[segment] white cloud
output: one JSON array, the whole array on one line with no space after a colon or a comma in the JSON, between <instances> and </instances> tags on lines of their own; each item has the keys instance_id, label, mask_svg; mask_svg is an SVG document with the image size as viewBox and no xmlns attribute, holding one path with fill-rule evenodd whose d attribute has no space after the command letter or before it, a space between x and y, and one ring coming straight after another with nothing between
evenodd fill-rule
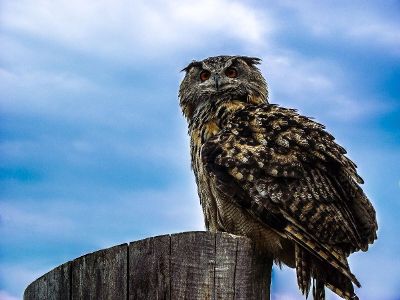
<instances>
[{"instance_id":1,"label":"white cloud","mask_svg":"<svg viewBox=\"0 0 400 300\"><path fill-rule=\"evenodd\" d=\"M27 33L46 40L50 40L68 47L84 51L96 55L110 55L115 59L121 56L136 61L141 56L154 57L163 56L174 51L184 48L196 48L209 41L210 36L227 39L231 38L240 40L245 43L258 44L263 42L265 38L265 33L272 30L273 24L267 21L255 10L238 1L218 0L192 1L107 1L48 1L44 0L32 2L26 1L4 3L2 10L3 27Z\"/></svg>"},{"instance_id":2,"label":"white cloud","mask_svg":"<svg viewBox=\"0 0 400 300\"><path fill-rule=\"evenodd\" d=\"M19 300L19 298L11 295L5 291L0 290L0 300Z\"/></svg>"},{"instance_id":3,"label":"white cloud","mask_svg":"<svg viewBox=\"0 0 400 300\"><path fill-rule=\"evenodd\" d=\"M59 72L60 73L41 71L36 70L34 71L30 70L27 72L20 73L16 72L13 72L0 68L0 77L2 81L4 86L12 82L18 82L21 84L15 88L23 88L21 87L30 88L35 87L45 95L45 89L49 89L51 87L56 87L63 91L68 91L72 93L79 91L83 89L86 90L94 86L85 78L80 78L75 75L77 74L71 74Z\"/></svg>"},{"instance_id":4,"label":"white cloud","mask_svg":"<svg viewBox=\"0 0 400 300\"><path fill-rule=\"evenodd\" d=\"M311 33L318 37L324 37L331 38L344 37L347 43L349 43L372 47L381 47L393 54L400 55L400 26L398 14L390 15L387 9L386 14L382 13L382 7L373 2L359 1L339 1L334 3L321 1L317 2L313 1L283 1L279 3L285 7L292 9L297 15L305 26L309 29ZM394 9L399 9L393 1ZM390 7L391 3L386 6Z\"/></svg>"},{"instance_id":5,"label":"white cloud","mask_svg":"<svg viewBox=\"0 0 400 300\"><path fill-rule=\"evenodd\" d=\"M44 268L38 270L38 266L34 266L34 263L29 266L25 265L15 264L6 264L2 263L0 266L0 279L3 287L4 286L8 289L4 290L0 290L0 300L8 300L21 299L22 294L24 290L28 285L30 283L40 276L46 273L53 266L48 266L47 265L48 269Z\"/></svg>"},{"instance_id":6,"label":"white cloud","mask_svg":"<svg viewBox=\"0 0 400 300\"><path fill-rule=\"evenodd\" d=\"M270 80L274 82L274 86L271 88L276 88L298 97L305 97L304 93L307 89L309 92L318 91L333 91L337 84L338 79L343 78L342 74L337 76L340 71L338 68L326 61L309 59L293 52L285 51L284 53L276 54L277 53L266 54L266 60L265 65L262 66Z\"/></svg>"},{"instance_id":7,"label":"white cloud","mask_svg":"<svg viewBox=\"0 0 400 300\"><path fill-rule=\"evenodd\" d=\"M341 121L348 121L353 122L356 120L381 114L391 108L389 104L372 98L368 95L361 95L363 89L354 89L351 85L351 80L345 70L335 65L333 61L309 58L292 51L273 51L264 55L266 58L262 68L267 78L271 92L270 102L300 109L300 113L315 117L329 118Z\"/></svg>"},{"instance_id":8,"label":"white cloud","mask_svg":"<svg viewBox=\"0 0 400 300\"><path fill-rule=\"evenodd\" d=\"M0 203L1 218L2 228L1 232L26 232L29 228L29 235L34 234L44 234L48 236L58 236L62 232L72 231L74 224L69 220L58 215L54 215L49 211L40 209L40 205L37 207L30 207L27 205L21 205L21 208L14 204L7 203L3 200L4 202ZM60 206L58 210L62 210Z\"/></svg>"},{"instance_id":9,"label":"white cloud","mask_svg":"<svg viewBox=\"0 0 400 300\"><path fill-rule=\"evenodd\" d=\"M62 199L28 199L4 200L0 203L1 219L0 232L5 242L26 242L24 249L29 249L31 241L41 240L40 246L45 239L49 247L56 244L59 246L60 239L64 243L70 244L83 243L90 245L104 246L103 240L112 241L111 245L120 242L121 236L126 237L125 241L129 241L147 236L191 230L200 230L204 228L200 205L192 177L188 173L188 179L164 188L152 188L137 190L133 189L125 191L97 187L97 194L82 192L83 196L74 196ZM75 184L68 183L68 189L77 189ZM106 223L100 221L105 219L113 221ZM46 188L41 184L42 189Z\"/></svg>"},{"instance_id":10,"label":"white cloud","mask_svg":"<svg viewBox=\"0 0 400 300\"><path fill-rule=\"evenodd\" d=\"M315 116L318 110L339 121L352 120L381 113L388 109L387 104L379 99L371 99L369 95L360 95L362 88L355 89L350 85L354 78L332 61L306 57L292 49L284 48L273 38L280 34L283 23L279 8L288 7L296 12L300 19L313 34L335 38L341 35L358 37L367 43L375 44L378 38L397 42L398 29L389 30L390 24L379 15L372 12L365 12L372 22L365 24L362 13L351 7L351 14L346 12L346 7L306 3L299 4L289 1L280 5L270 5L269 10L260 10L237 1L220 0L216 1L154 1L150 2L128 1L98 1L94 2L41 0L34 3L28 0L20 2L9 2L2 5L3 26L13 31L19 31L76 50L128 64L155 57L176 60L176 51L200 48L205 51L210 43L222 43L233 38L251 52L264 54L264 64L271 91L279 93L280 98L270 100L295 107L305 108L305 112ZM112 86L106 88L85 75L59 70L39 70L32 68L19 71L0 69L0 80L5 90L9 90L8 95L1 100L7 110L31 110L36 113L66 116L70 118L89 119L105 124L116 118L109 118L109 111L118 111L118 120L139 120L144 114L133 113L132 109L122 109L114 99L110 102L102 100L109 96ZM27 55L34 61L34 54L20 45L3 39L2 44L8 47L6 53L15 53L23 60ZM48 64L55 65L56 59L49 53ZM19 95L20 91L31 93L31 97ZM94 106L93 98L98 98ZM7 54L10 60L16 59ZM148 107L147 102L141 109ZM136 106L142 104L137 100Z\"/></svg>"}]
</instances>

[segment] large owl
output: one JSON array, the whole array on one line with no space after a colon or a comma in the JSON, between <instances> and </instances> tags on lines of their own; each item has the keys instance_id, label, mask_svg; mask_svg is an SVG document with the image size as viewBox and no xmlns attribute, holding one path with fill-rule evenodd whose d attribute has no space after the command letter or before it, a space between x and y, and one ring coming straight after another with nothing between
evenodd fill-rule
<instances>
[{"instance_id":1,"label":"large owl","mask_svg":"<svg viewBox=\"0 0 400 300\"><path fill-rule=\"evenodd\" d=\"M191 140L191 158L207 230L222 231L251 238L259 249L278 263L283 263L296 269L299 288L307 296L313 281L313 299L325 299L325 286L345 299L358 299L354 291L353 284L359 287L359 282L349 269L347 258L351 253L361 250L366 251L376 238L377 224L374 209L359 185L364 182L356 172L356 165L345 155L346 151L334 141L333 136L326 132L323 125L299 114L295 110L268 103L268 92L266 82L257 66L261 60L257 58L242 56L218 56L190 63L184 70L186 74L181 84L179 94L181 108L188 122L188 130Z\"/></svg>"}]
</instances>

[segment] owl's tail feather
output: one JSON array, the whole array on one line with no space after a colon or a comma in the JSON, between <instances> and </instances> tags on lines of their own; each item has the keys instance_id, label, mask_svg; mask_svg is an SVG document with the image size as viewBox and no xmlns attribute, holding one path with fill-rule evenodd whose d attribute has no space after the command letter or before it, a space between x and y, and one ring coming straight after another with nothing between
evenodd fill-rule
<instances>
[{"instance_id":1,"label":"owl's tail feather","mask_svg":"<svg viewBox=\"0 0 400 300\"><path fill-rule=\"evenodd\" d=\"M295 245L295 256L297 279L298 285L302 293L307 299L310 290L311 284L311 278L312 278L313 287L312 290L313 300L325 300L325 288L324 281L319 279L317 274L313 275L315 278L311 277L312 271L313 265L312 258L308 252L302 249L299 245Z\"/></svg>"},{"instance_id":2,"label":"owl's tail feather","mask_svg":"<svg viewBox=\"0 0 400 300\"><path fill-rule=\"evenodd\" d=\"M311 286L311 281L313 286L312 291L314 300L325 300L325 286L327 287L339 296L347 300L358 300L358 298L354 292L354 288L350 279L343 273L332 266L327 262L316 257L307 250L302 247L301 245L295 244L295 263L298 286L302 293L307 299Z\"/></svg>"},{"instance_id":3,"label":"owl's tail feather","mask_svg":"<svg viewBox=\"0 0 400 300\"><path fill-rule=\"evenodd\" d=\"M300 225L289 224L285 228L286 234L297 244L302 247L306 250L311 254L321 260L326 262L335 269L341 273L345 276L352 282L359 287L361 286L356 277L351 273L346 260L342 253L337 252L334 248L319 242L311 235L306 232ZM286 215L285 218L289 219L291 217ZM293 219L291 221L295 222Z\"/></svg>"},{"instance_id":4,"label":"owl's tail feather","mask_svg":"<svg viewBox=\"0 0 400 300\"><path fill-rule=\"evenodd\" d=\"M312 275L315 279L313 282L313 294L315 300L324 299L321 295L325 293L324 290L324 286L328 287L331 290L339 296L347 300L358 300L358 298L354 291L353 284L349 278L326 262L318 259L312 259Z\"/></svg>"},{"instance_id":5,"label":"owl's tail feather","mask_svg":"<svg viewBox=\"0 0 400 300\"><path fill-rule=\"evenodd\" d=\"M307 299L308 298L309 290L310 292L311 280L311 263L310 258L307 252L302 249L298 244L295 244L295 262L297 278L298 285L303 295L305 295Z\"/></svg>"},{"instance_id":6,"label":"owl's tail feather","mask_svg":"<svg viewBox=\"0 0 400 300\"><path fill-rule=\"evenodd\" d=\"M313 280L313 296L314 300L325 300L325 287L324 282L317 278Z\"/></svg>"}]
</instances>

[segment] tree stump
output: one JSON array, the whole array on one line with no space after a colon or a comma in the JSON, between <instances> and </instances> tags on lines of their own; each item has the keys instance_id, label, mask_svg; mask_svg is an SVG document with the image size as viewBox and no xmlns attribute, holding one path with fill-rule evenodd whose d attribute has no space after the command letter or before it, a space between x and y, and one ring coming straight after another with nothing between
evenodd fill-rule
<instances>
[{"instance_id":1,"label":"tree stump","mask_svg":"<svg viewBox=\"0 0 400 300\"><path fill-rule=\"evenodd\" d=\"M270 298L270 288L272 261L261 256L256 252L252 243L248 238L236 236L225 233L197 232L188 232L149 238L128 244L124 244L88 254L59 266L31 283L24 291L24 300L60 299L64 300L73 299L125 299L233 299L264 300Z\"/></svg>"}]
</instances>

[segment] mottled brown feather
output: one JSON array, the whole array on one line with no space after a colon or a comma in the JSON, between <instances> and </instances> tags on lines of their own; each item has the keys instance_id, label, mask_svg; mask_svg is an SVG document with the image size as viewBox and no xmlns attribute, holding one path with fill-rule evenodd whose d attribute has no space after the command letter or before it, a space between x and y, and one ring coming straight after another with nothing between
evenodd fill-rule
<instances>
[{"instance_id":1,"label":"mottled brown feather","mask_svg":"<svg viewBox=\"0 0 400 300\"><path fill-rule=\"evenodd\" d=\"M234 114L226 121L226 126L202 146L202 161L210 173L221 174L221 167L250 197L250 201L258 202L250 206L250 213L260 220L303 247L316 257L327 262L359 287L358 281L349 269L346 258L349 253L362 249L366 249L375 233L376 223L371 221L368 230L357 218L357 214L351 210L354 202L367 199L361 196L357 182L361 182L354 165L345 155L343 148L336 144L332 136L325 132L323 126L292 111L273 105L263 105L248 106ZM265 211L273 213L275 218L285 220L288 224L283 228L274 228L274 220L265 221ZM344 252L338 253L334 248L343 248ZM337 183L347 179L347 185ZM253 209L262 205L263 209ZM214 172L218 168L220 173Z\"/></svg>"}]
</instances>

